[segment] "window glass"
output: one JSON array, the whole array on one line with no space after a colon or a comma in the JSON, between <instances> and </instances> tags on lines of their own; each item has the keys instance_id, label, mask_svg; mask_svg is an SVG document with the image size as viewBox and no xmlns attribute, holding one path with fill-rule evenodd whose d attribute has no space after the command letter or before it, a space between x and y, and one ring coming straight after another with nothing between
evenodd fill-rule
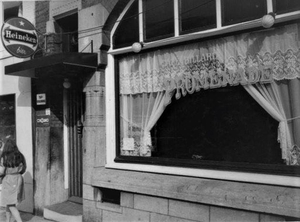
<instances>
[{"instance_id":1,"label":"window glass","mask_svg":"<svg viewBox=\"0 0 300 222\"><path fill-rule=\"evenodd\" d=\"M172 36L174 36L174 5L173 0L146 0L148 1L143 1L144 23L144 27L145 41L156 40Z\"/></svg>"},{"instance_id":2,"label":"window glass","mask_svg":"<svg viewBox=\"0 0 300 222\"><path fill-rule=\"evenodd\" d=\"M177 100L173 98L171 103L166 109L154 128L151 133L156 141L156 152L152 155L167 158L192 159L201 161L205 160L235 162L275 164L283 164L280 147L277 141L277 132L278 122L271 117L241 86L231 86L223 88L204 90L197 93L189 94L184 97Z\"/></svg>"},{"instance_id":3,"label":"window glass","mask_svg":"<svg viewBox=\"0 0 300 222\"><path fill-rule=\"evenodd\" d=\"M8 137L15 139L15 135L16 131L15 129L16 125L15 118L15 96L13 95L5 95L0 97L0 139L4 139Z\"/></svg>"},{"instance_id":4,"label":"window glass","mask_svg":"<svg viewBox=\"0 0 300 222\"><path fill-rule=\"evenodd\" d=\"M207 0L181 0L180 3L180 24L181 32L183 33L203 30L216 27L216 6L215 1Z\"/></svg>"},{"instance_id":5,"label":"window glass","mask_svg":"<svg viewBox=\"0 0 300 222\"><path fill-rule=\"evenodd\" d=\"M139 15L138 10L138 1L135 1L131 6L124 16L122 20L120 22L114 34L113 39L113 47L115 48L119 48L123 47L130 46L135 42L139 42L139 23L138 19Z\"/></svg>"},{"instance_id":6,"label":"window glass","mask_svg":"<svg viewBox=\"0 0 300 222\"><path fill-rule=\"evenodd\" d=\"M252 1L246 0L222 0L222 25L228 25L247 21L260 18L267 13L266 1L262 0L250 0Z\"/></svg>"},{"instance_id":7,"label":"window glass","mask_svg":"<svg viewBox=\"0 0 300 222\"><path fill-rule=\"evenodd\" d=\"M300 9L300 1L298 0L285 0L287 1L279 0L273 0L274 10L275 13L280 14L281 14L298 10Z\"/></svg>"}]
</instances>

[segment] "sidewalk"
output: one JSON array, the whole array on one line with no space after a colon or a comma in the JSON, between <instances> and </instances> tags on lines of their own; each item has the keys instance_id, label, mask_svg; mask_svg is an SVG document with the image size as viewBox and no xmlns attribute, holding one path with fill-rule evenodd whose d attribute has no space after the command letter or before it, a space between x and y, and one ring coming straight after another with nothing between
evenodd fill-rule
<instances>
[{"instance_id":1,"label":"sidewalk","mask_svg":"<svg viewBox=\"0 0 300 222\"><path fill-rule=\"evenodd\" d=\"M47 220L42 217L33 215L29 213L21 212L19 213L21 213L21 217L24 222L52 222L49 220ZM5 222L6 221L5 210L2 206L0 209L0 220L1 222Z\"/></svg>"},{"instance_id":2,"label":"sidewalk","mask_svg":"<svg viewBox=\"0 0 300 222\"><path fill-rule=\"evenodd\" d=\"M21 217L24 222L49 222L53 220L48 220L43 218L43 217L33 215L29 213L27 213L21 212Z\"/></svg>"}]
</instances>

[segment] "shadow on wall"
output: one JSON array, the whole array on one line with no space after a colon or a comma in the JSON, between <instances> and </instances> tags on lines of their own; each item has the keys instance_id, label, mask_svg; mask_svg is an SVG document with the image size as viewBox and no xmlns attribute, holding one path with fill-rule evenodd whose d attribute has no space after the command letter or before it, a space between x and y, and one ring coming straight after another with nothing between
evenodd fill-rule
<instances>
[{"instance_id":1,"label":"shadow on wall","mask_svg":"<svg viewBox=\"0 0 300 222\"><path fill-rule=\"evenodd\" d=\"M18 83L18 87L20 94L16 99L17 100L16 103L18 107L31 107L31 78L27 77L19 77Z\"/></svg>"},{"instance_id":2,"label":"shadow on wall","mask_svg":"<svg viewBox=\"0 0 300 222\"><path fill-rule=\"evenodd\" d=\"M18 205L18 209L25 212L29 212L32 213L33 211L33 178L31 173L27 171L23 174L24 181L25 197L25 199Z\"/></svg>"}]
</instances>

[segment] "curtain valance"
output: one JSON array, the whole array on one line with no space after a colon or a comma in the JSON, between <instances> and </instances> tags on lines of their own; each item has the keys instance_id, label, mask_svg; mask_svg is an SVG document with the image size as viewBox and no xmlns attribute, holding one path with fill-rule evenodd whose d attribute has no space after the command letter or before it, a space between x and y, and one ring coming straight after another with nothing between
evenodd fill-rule
<instances>
[{"instance_id":1,"label":"curtain valance","mask_svg":"<svg viewBox=\"0 0 300 222\"><path fill-rule=\"evenodd\" d=\"M260 82L269 82L273 80L293 79L300 78L299 24L289 24L281 27L226 37L164 49L156 50L152 52L138 54L121 59L119 63L120 73L120 94L131 94L158 92L167 90L180 89L181 94L192 93L196 90L219 87L227 85L246 84ZM180 96L177 91L176 97Z\"/></svg>"}]
</instances>

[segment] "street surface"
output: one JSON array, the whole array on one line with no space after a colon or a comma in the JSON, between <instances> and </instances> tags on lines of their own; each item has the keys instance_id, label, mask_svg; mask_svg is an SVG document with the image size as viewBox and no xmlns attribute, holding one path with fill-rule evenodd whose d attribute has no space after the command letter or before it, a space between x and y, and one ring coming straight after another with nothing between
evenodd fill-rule
<instances>
[{"instance_id":1,"label":"street surface","mask_svg":"<svg viewBox=\"0 0 300 222\"><path fill-rule=\"evenodd\" d=\"M47 220L42 217L36 216L29 213L21 212L19 213L21 213L21 217L24 222L50 222L50 220ZM1 222L5 222L6 220L5 212L5 208L1 207L0 210L0 220ZM14 220L10 221L12 222L16 221Z\"/></svg>"}]
</instances>

